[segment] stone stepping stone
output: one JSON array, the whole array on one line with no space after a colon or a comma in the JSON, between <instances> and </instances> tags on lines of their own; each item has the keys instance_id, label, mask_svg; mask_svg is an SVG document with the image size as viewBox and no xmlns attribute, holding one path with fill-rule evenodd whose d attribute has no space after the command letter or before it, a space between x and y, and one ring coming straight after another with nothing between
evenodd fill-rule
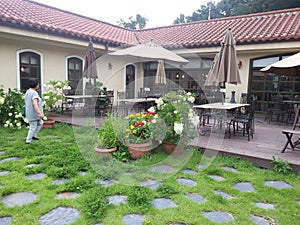
<instances>
[{"instance_id":1,"label":"stone stepping stone","mask_svg":"<svg viewBox=\"0 0 300 225\"><path fill-rule=\"evenodd\" d=\"M176 169L174 167L166 165L159 165L155 166L152 166L151 169L152 171L162 173L171 173L176 172Z\"/></svg>"},{"instance_id":2,"label":"stone stepping stone","mask_svg":"<svg viewBox=\"0 0 300 225\"><path fill-rule=\"evenodd\" d=\"M168 198L155 198L152 203L153 207L159 209L172 208L177 207L177 204L175 202Z\"/></svg>"},{"instance_id":3,"label":"stone stepping stone","mask_svg":"<svg viewBox=\"0 0 300 225\"><path fill-rule=\"evenodd\" d=\"M26 176L27 179L32 180L39 180L45 178L46 174L44 173L37 173L35 174L31 174Z\"/></svg>"},{"instance_id":4,"label":"stone stepping stone","mask_svg":"<svg viewBox=\"0 0 300 225\"><path fill-rule=\"evenodd\" d=\"M97 184L99 184L105 187L108 187L113 185L114 184L118 183L118 181L114 180L108 180L110 179L104 180L97 179L95 182Z\"/></svg>"},{"instance_id":5,"label":"stone stepping stone","mask_svg":"<svg viewBox=\"0 0 300 225\"><path fill-rule=\"evenodd\" d=\"M31 164L24 166L27 168L31 168L36 167L41 165L39 164Z\"/></svg>"},{"instance_id":6,"label":"stone stepping stone","mask_svg":"<svg viewBox=\"0 0 300 225\"><path fill-rule=\"evenodd\" d=\"M251 215L251 218L253 222L259 225L270 225L270 224L267 220L262 217L257 216L253 215Z\"/></svg>"},{"instance_id":7,"label":"stone stepping stone","mask_svg":"<svg viewBox=\"0 0 300 225\"><path fill-rule=\"evenodd\" d=\"M279 189L291 188L293 187L289 184L283 181L268 181L264 182L265 185L271 187L273 187Z\"/></svg>"},{"instance_id":8,"label":"stone stepping stone","mask_svg":"<svg viewBox=\"0 0 300 225\"><path fill-rule=\"evenodd\" d=\"M0 155L2 155L6 153L4 151L0 151Z\"/></svg>"},{"instance_id":9,"label":"stone stepping stone","mask_svg":"<svg viewBox=\"0 0 300 225\"><path fill-rule=\"evenodd\" d=\"M124 223L124 224L129 225L142 225L143 221L145 217L144 215L140 214L126 214L128 215L124 215L122 219Z\"/></svg>"},{"instance_id":10,"label":"stone stepping stone","mask_svg":"<svg viewBox=\"0 0 300 225\"><path fill-rule=\"evenodd\" d=\"M189 193L188 193L184 195L186 196L192 200L198 203L206 202L208 200L199 194Z\"/></svg>"},{"instance_id":11,"label":"stone stepping stone","mask_svg":"<svg viewBox=\"0 0 300 225\"><path fill-rule=\"evenodd\" d=\"M201 164L197 164L196 167L199 169L204 169L206 166L205 165L200 163Z\"/></svg>"},{"instance_id":12,"label":"stone stepping stone","mask_svg":"<svg viewBox=\"0 0 300 225\"><path fill-rule=\"evenodd\" d=\"M300 200L299 200L297 202L300 206Z\"/></svg>"},{"instance_id":13,"label":"stone stepping stone","mask_svg":"<svg viewBox=\"0 0 300 225\"><path fill-rule=\"evenodd\" d=\"M60 206L50 211L39 218L41 225L54 225L71 224L75 222L80 216L80 212L77 209L69 207L62 207Z\"/></svg>"},{"instance_id":14,"label":"stone stepping stone","mask_svg":"<svg viewBox=\"0 0 300 225\"><path fill-rule=\"evenodd\" d=\"M3 225L10 225L12 221L12 217L0 217L0 224Z\"/></svg>"},{"instance_id":15,"label":"stone stepping stone","mask_svg":"<svg viewBox=\"0 0 300 225\"><path fill-rule=\"evenodd\" d=\"M223 177L218 175L211 175L207 176L214 180L217 181L222 181L227 180Z\"/></svg>"},{"instance_id":16,"label":"stone stepping stone","mask_svg":"<svg viewBox=\"0 0 300 225\"><path fill-rule=\"evenodd\" d=\"M76 198L80 196L80 194L75 192L63 192L58 194L57 193L56 198L61 199L65 199Z\"/></svg>"},{"instance_id":17,"label":"stone stepping stone","mask_svg":"<svg viewBox=\"0 0 300 225\"><path fill-rule=\"evenodd\" d=\"M80 174L81 176L85 176L89 173L85 171L81 171Z\"/></svg>"},{"instance_id":18,"label":"stone stepping stone","mask_svg":"<svg viewBox=\"0 0 300 225\"><path fill-rule=\"evenodd\" d=\"M275 209L275 206L273 204L267 203L262 203L258 202L254 204L256 205L256 206L260 208L268 210L269 209Z\"/></svg>"},{"instance_id":19,"label":"stone stepping stone","mask_svg":"<svg viewBox=\"0 0 300 225\"><path fill-rule=\"evenodd\" d=\"M198 172L190 169L185 169L184 168L183 173L188 174L194 175L198 174Z\"/></svg>"},{"instance_id":20,"label":"stone stepping stone","mask_svg":"<svg viewBox=\"0 0 300 225\"><path fill-rule=\"evenodd\" d=\"M10 173L10 171L0 171L0 176L4 176Z\"/></svg>"},{"instance_id":21,"label":"stone stepping stone","mask_svg":"<svg viewBox=\"0 0 300 225\"><path fill-rule=\"evenodd\" d=\"M214 193L221 196L226 199L229 200L233 198L232 196L224 192L218 190L214 190Z\"/></svg>"},{"instance_id":22,"label":"stone stepping stone","mask_svg":"<svg viewBox=\"0 0 300 225\"><path fill-rule=\"evenodd\" d=\"M213 211L211 212L203 212L203 215L208 219L214 222L221 223L229 222L230 221L234 220L234 218L231 214L224 212L217 211Z\"/></svg>"},{"instance_id":23,"label":"stone stepping stone","mask_svg":"<svg viewBox=\"0 0 300 225\"><path fill-rule=\"evenodd\" d=\"M239 171L236 169L232 167L231 167L224 166L220 168L226 171L229 171L234 173L238 173Z\"/></svg>"},{"instance_id":24,"label":"stone stepping stone","mask_svg":"<svg viewBox=\"0 0 300 225\"><path fill-rule=\"evenodd\" d=\"M37 195L29 192L21 192L19 193L11 194L3 197L1 201L2 201L5 206L10 207L21 206L32 203L33 202L37 199Z\"/></svg>"},{"instance_id":25,"label":"stone stepping stone","mask_svg":"<svg viewBox=\"0 0 300 225\"><path fill-rule=\"evenodd\" d=\"M110 196L107 198L108 204L109 204L117 206L122 204L126 204L127 202L127 198L129 197L122 195L112 195L114 196Z\"/></svg>"},{"instance_id":26,"label":"stone stepping stone","mask_svg":"<svg viewBox=\"0 0 300 225\"><path fill-rule=\"evenodd\" d=\"M7 158L0 160L0 163L8 162L9 161L17 161L22 159L18 157L9 157L11 158Z\"/></svg>"},{"instance_id":27,"label":"stone stepping stone","mask_svg":"<svg viewBox=\"0 0 300 225\"><path fill-rule=\"evenodd\" d=\"M105 225L102 223L96 223L98 224L93 224L96 225Z\"/></svg>"},{"instance_id":28,"label":"stone stepping stone","mask_svg":"<svg viewBox=\"0 0 300 225\"><path fill-rule=\"evenodd\" d=\"M255 191L253 185L249 182L238 182L240 183L236 183L234 186L235 188L242 192L253 192Z\"/></svg>"},{"instance_id":29,"label":"stone stepping stone","mask_svg":"<svg viewBox=\"0 0 300 225\"><path fill-rule=\"evenodd\" d=\"M178 180L176 181L184 185L189 186L196 186L197 184L197 182L191 179L185 178L179 178L175 179Z\"/></svg>"},{"instance_id":30,"label":"stone stepping stone","mask_svg":"<svg viewBox=\"0 0 300 225\"><path fill-rule=\"evenodd\" d=\"M51 183L54 185L57 185L64 184L68 182L69 182L70 179L57 179L59 180L55 180Z\"/></svg>"},{"instance_id":31,"label":"stone stepping stone","mask_svg":"<svg viewBox=\"0 0 300 225\"><path fill-rule=\"evenodd\" d=\"M141 186L146 187L152 190L156 190L161 184L161 183L155 180L147 179L149 180L146 180L140 183Z\"/></svg>"}]
</instances>

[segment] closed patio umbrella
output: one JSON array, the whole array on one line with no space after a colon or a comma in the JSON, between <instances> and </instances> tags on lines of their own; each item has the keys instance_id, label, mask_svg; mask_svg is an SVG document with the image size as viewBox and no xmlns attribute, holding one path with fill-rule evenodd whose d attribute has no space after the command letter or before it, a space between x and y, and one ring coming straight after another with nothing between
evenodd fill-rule
<instances>
[{"instance_id":1,"label":"closed patio umbrella","mask_svg":"<svg viewBox=\"0 0 300 225\"><path fill-rule=\"evenodd\" d=\"M89 83L91 83L91 79L94 79L94 84L96 83L96 79L98 78L97 74L96 59L96 54L93 46L93 42L90 40L86 51L85 62L84 66L83 75L84 77L89 79Z\"/></svg>"},{"instance_id":2,"label":"closed patio umbrella","mask_svg":"<svg viewBox=\"0 0 300 225\"><path fill-rule=\"evenodd\" d=\"M143 44L138 45L123 49L115 52L109 53L110 55L119 56L129 56L139 58L145 60L149 60L149 61L154 59L157 60L163 60L178 63L188 63L189 61L178 55L166 49L161 46L154 43L154 42L150 41L150 42Z\"/></svg>"},{"instance_id":3,"label":"closed patio umbrella","mask_svg":"<svg viewBox=\"0 0 300 225\"><path fill-rule=\"evenodd\" d=\"M284 59L274 63L260 70L260 71L265 72L271 73L288 76L296 76L300 75L300 52L297 53Z\"/></svg>"},{"instance_id":4,"label":"closed patio umbrella","mask_svg":"<svg viewBox=\"0 0 300 225\"><path fill-rule=\"evenodd\" d=\"M208 74L208 76L205 82L205 86L211 86L221 84L221 85L227 83L235 84L239 84L241 83L239 71L238 66L238 62L236 54L236 49L235 47L236 43L230 28L229 28L226 33L222 42L221 43L221 47L220 51L216 55L212 66Z\"/></svg>"},{"instance_id":5,"label":"closed patio umbrella","mask_svg":"<svg viewBox=\"0 0 300 225\"><path fill-rule=\"evenodd\" d=\"M155 78L155 83L158 84L166 84L166 76L165 72L164 61L162 60L158 60L158 64Z\"/></svg>"}]
</instances>

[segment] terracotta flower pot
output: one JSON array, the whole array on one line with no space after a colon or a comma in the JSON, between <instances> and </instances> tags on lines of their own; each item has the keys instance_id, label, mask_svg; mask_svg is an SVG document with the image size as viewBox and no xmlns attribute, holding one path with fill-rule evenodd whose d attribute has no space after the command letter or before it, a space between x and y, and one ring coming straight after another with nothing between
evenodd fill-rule
<instances>
[{"instance_id":1,"label":"terracotta flower pot","mask_svg":"<svg viewBox=\"0 0 300 225\"><path fill-rule=\"evenodd\" d=\"M130 154L131 158L136 159L137 159L143 156L143 155L150 154L152 147L152 142L150 141L151 142L141 143L137 143L139 144L133 143L128 143L128 150Z\"/></svg>"},{"instance_id":2,"label":"terracotta flower pot","mask_svg":"<svg viewBox=\"0 0 300 225\"><path fill-rule=\"evenodd\" d=\"M43 121L43 126L41 127L46 128L53 128L55 121L53 120L47 120Z\"/></svg>"},{"instance_id":3,"label":"terracotta flower pot","mask_svg":"<svg viewBox=\"0 0 300 225\"><path fill-rule=\"evenodd\" d=\"M164 141L163 139L162 144L162 148L164 152L168 154L172 154L174 152L178 153L182 153L183 152L183 148L178 146L176 146L178 145L167 141Z\"/></svg>"},{"instance_id":4,"label":"terracotta flower pot","mask_svg":"<svg viewBox=\"0 0 300 225\"><path fill-rule=\"evenodd\" d=\"M114 153L117 149L117 147L107 149L102 147L95 147L95 151L97 156L108 156Z\"/></svg>"}]
</instances>

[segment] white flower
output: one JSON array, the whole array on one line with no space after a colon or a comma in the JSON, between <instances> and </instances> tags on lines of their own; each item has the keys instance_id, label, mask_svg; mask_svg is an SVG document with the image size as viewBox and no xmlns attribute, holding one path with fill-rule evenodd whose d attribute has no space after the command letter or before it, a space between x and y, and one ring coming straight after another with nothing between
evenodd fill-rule
<instances>
[{"instance_id":1,"label":"white flower","mask_svg":"<svg viewBox=\"0 0 300 225\"><path fill-rule=\"evenodd\" d=\"M191 96L187 99L187 100L192 103L194 103L195 99L195 97Z\"/></svg>"},{"instance_id":2,"label":"white flower","mask_svg":"<svg viewBox=\"0 0 300 225\"><path fill-rule=\"evenodd\" d=\"M8 127L8 124L4 124L4 127Z\"/></svg>"},{"instance_id":3,"label":"white flower","mask_svg":"<svg viewBox=\"0 0 300 225\"><path fill-rule=\"evenodd\" d=\"M20 122L16 124L17 127L21 127L21 123Z\"/></svg>"},{"instance_id":4,"label":"white flower","mask_svg":"<svg viewBox=\"0 0 300 225\"><path fill-rule=\"evenodd\" d=\"M187 92L187 94L185 95L190 96L191 94L191 92Z\"/></svg>"},{"instance_id":5,"label":"white flower","mask_svg":"<svg viewBox=\"0 0 300 225\"><path fill-rule=\"evenodd\" d=\"M8 107L11 109L14 107L12 106Z\"/></svg>"},{"instance_id":6,"label":"white flower","mask_svg":"<svg viewBox=\"0 0 300 225\"><path fill-rule=\"evenodd\" d=\"M46 100L50 98L50 96L44 96L45 101Z\"/></svg>"},{"instance_id":7,"label":"white flower","mask_svg":"<svg viewBox=\"0 0 300 225\"><path fill-rule=\"evenodd\" d=\"M5 124L9 124L10 122L8 119L5 123Z\"/></svg>"},{"instance_id":8,"label":"white flower","mask_svg":"<svg viewBox=\"0 0 300 225\"><path fill-rule=\"evenodd\" d=\"M24 121L24 122L28 124L29 122L29 120L25 118Z\"/></svg>"},{"instance_id":9,"label":"white flower","mask_svg":"<svg viewBox=\"0 0 300 225\"><path fill-rule=\"evenodd\" d=\"M154 108L153 106L149 108L148 111L149 112L155 112L155 106Z\"/></svg>"},{"instance_id":10,"label":"white flower","mask_svg":"<svg viewBox=\"0 0 300 225\"><path fill-rule=\"evenodd\" d=\"M183 130L183 126L185 126L181 123L179 123L175 122L174 125L174 130L176 134L181 135Z\"/></svg>"},{"instance_id":11,"label":"white flower","mask_svg":"<svg viewBox=\"0 0 300 225\"><path fill-rule=\"evenodd\" d=\"M12 113L7 114L10 116L12 116Z\"/></svg>"},{"instance_id":12,"label":"white flower","mask_svg":"<svg viewBox=\"0 0 300 225\"><path fill-rule=\"evenodd\" d=\"M45 115L43 118L43 120L47 120L48 119Z\"/></svg>"},{"instance_id":13,"label":"white flower","mask_svg":"<svg viewBox=\"0 0 300 225\"><path fill-rule=\"evenodd\" d=\"M156 103L158 107L164 104L163 99L161 98L159 98L155 100L155 104Z\"/></svg>"},{"instance_id":14,"label":"white flower","mask_svg":"<svg viewBox=\"0 0 300 225\"><path fill-rule=\"evenodd\" d=\"M174 113L175 114L177 114L179 112L175 110Z\"/></svg>"},{"instance_id":15,"label":"white flower","mask_svg":"<svg viewBox=\"0 0 300 225\"><path fill-rule=\"evenodd\" d=\"M195 126L197 126L199 122L199 118L191 108L189 111L188 117L191 123Z\"/></svg>"},{"instance_id":16,"label":"white flower","mask_svg":"<svg viewBox=\"0 0 300 225\"><path fill-rule=\"evenodd\" d=\"M4 104L5 99L2 97L0 97L0 105Z\"/></svg>"}]
</instances>

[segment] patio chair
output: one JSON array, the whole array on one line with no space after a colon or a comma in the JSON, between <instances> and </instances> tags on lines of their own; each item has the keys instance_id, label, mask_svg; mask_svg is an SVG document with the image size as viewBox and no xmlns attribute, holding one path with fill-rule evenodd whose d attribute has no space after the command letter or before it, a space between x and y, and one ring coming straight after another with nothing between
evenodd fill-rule
<instances>
[{"instance_id":1,"label":"patio chair","mask_svg":"<svg viewBox=\"0 0 300 225\"><path fill-rule=\"evenodd\" d=\"M285 134L285 135L287 139L286 143L282 151L283 154L288 146L289 144L293 151L296 146L300 145L300 138L298 138L298 140L294 142L292 141L293 135L300 135L300 129L299 131L300 125L300 105L299 107L296 103L294 106L295 116L294 122L292 128L293 129L288 129L282 130L282 133ZM298 128L298 130L295 129Z\"/></svg>"},{"instance_id":2,"label":"patio chair","mask_svg":"<svg viewBox=\"0 0 300 225\"><path fill-rule=\"evenodd\" d=\"M128 102L125 101L126 97L126 92L121 91L117 91L117 113L123 116L128 114Z\"/></svg>"},{"instance_id":3,"label":"patio chair","mask_svg":"<svg viewBox=\"0 0 300 225\"><path fill-rule=\"evenodd\" d=\"M113 104L114 100L114 90L108 90L106 93L106 97L105 110L106 112L111 113L112 111Z\"/></svg>"},{"instance_id":4,"label":"patio chair","mask_svg":"<svg viewBox=\"0 0 300 225\"><path fill-rule=\"evenodd\" d=\"M229 137L231 137L231 127L230 129L231 125L233 129L233 135L239 133L239 129L237 128L241 127L241 132L244 137L246 133L249 141L250 141L250 136L253 140L254 128L254 117L255 107L257 99L255 97L251 102L249 107L247 109L246 113L242 115L239 115L235 117L232 119L231 120L228 125L229 131Z\"/></svg>"}]
</instances>

